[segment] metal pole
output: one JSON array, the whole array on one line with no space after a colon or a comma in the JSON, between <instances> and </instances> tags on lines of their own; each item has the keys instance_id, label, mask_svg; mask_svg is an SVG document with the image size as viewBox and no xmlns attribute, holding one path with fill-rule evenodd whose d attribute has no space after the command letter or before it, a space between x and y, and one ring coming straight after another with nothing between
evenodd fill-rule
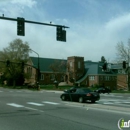
<instances>
[{"instance_id":1,"label":"metal pole","mask_svg":"<svg viewBox=\"0 0 130 130\"><path fill-rule=\"evenodd\" d=\"M128 76L128 91L130 91L130 71L129 68L130 70L129 63L129 57L130 59L129 54L129 48L128 50L128 74L127 72Z\"/></svg>"},{"instance_id":2,"label":"metal pole","mask_svg":"<svg viewBox=\"0 0 130 130\"><path fill-rule=\"evenodd\" d=\"M24 20L24 22L28 23L37 24L49 26L54 26L55 27L59 26L65 28L69 28L69 27L62 25L51 24L50 22L50 24L46 23L43 23L34 21ZM19 20L14 18L2 17L0 15L0 19L6 20L17 21Z\"/></svg>"}]
</instances>

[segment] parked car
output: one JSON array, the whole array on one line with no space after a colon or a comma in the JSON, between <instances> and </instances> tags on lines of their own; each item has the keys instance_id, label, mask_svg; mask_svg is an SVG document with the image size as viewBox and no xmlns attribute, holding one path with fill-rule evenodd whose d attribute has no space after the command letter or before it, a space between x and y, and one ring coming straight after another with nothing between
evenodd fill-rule
<instances>
[{"instance_id":1,"label":"parked car","mask_svg":"<svg viewBox=\"0 0 130 130\"><path fill-rule=\"evenodd\" d=\"M96 101L100 99L100 97L99 93L95 92L92 91L92 90L85 88L74 87L68 90L63 91L65 92L59 97L64 101L66 100L73 101L77 101L81 103L86 102L88 100L94 103Z\"/></svg>"},{"instance_id":2,"label":"parked car","mask_svg":"<svg viewBox=\"0 0 130 130\"><path fill-rule=\"evenodd\" d=\"M100 93L110 93L112 91L107 87L102 87L96 90L95 91L95 92Z\"/></svg>"}]
</instances>

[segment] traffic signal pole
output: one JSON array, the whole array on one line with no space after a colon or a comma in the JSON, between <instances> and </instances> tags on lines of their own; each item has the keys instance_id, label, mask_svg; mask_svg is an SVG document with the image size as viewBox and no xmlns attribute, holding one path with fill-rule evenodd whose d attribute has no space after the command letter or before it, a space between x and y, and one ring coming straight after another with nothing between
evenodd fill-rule
<instances>
[{"instance_id":1,"label":"traffic signal pole","mask_svg":"<svg viewBox=\"0 0 130 130\"><path fill-rule=\"evenodd\" d=\"M58 27L59 26L65 28L69 28L69 27L62 25L51 24L50 22L50 24L46 23L43 23L34 21L24 20L24 22L28 23L37 24L49 26ZM6 20L17 21L19 20L14 18L2 17L0 15L0 19ZM19 17L18 16L18 18L19 18Z\"/></svg>"},{"instance_id":2,"label":"traffic signal pole","mask_svg":"<svg viewBox=\"0 0 130 130\"><path fill-rule=\"evenodd\" d=\"M130 67L128 65L128 74L127 72L128 76L128 91L130 91Z\"/></svg>"},{"instance_id":3,"label":"traffic signal pole","mask_svg":"<svg viewBox=\"0 0 130 130\"><path fill-rule=\"evenodd\" d=\"M25 20L24 18L18 17L16 18L18 19L6 17L3 16L2 18L0 15L0 19L5 20L17 21L17 35L24 36L25 36L25 28L24 30L25 26L24 23L38 24L41 25L51 26L63 29L61 32L62 35L60 36L62 36L61 39L59 39L57 38L58 41L62 41L66 42L66 33L65 28L70 28L68 27L63 25L59 25L50 23L44 23L33 21ZM59 33L56 32L57 36L55 37L59 37Z\"/></svg>"},{"instance_id":4,"label":"traffic signal pole","mask_svg":"<svg viewBox=\"0 0 130 130\"><path fill-rule=\"evenodd\" d=\"M130 72L129 61L130 63L129 57L130 59L129 52L129 48L128 51L128 73L127 71L128 77L128 91L130 91Z\"/></svg>"}]
</instances>

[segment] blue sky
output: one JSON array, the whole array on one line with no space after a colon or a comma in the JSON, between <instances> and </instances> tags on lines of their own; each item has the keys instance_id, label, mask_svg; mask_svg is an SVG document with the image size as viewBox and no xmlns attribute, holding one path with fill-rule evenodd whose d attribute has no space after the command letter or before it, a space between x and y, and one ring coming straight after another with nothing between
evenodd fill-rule
<instances>
[{"instance_id":1,"label":"blue sky","mask_svg":"<svg viewBox=\"0 0 130 130\"><path fill-rule=\"evenodd\" d=\"M55 58L65 59L69 56L83 56L86 60L99 61L101 58L101 56L105 56L106 59L110 62L115 60L116 56L116 47L117 43L123 41L127 46L127 42L130 37L130 0L71 0L0 0L0 15L4 14L5 17L9 17L13 18L22 17L28 20L38 21L39 22L50 23L50 20L54 24L65 25L71 27L68 29L66 29L67 33L67 42L62 42L56 41L56 28L54 27L44 26L26 23L25 28L25 37L17 36L17 23L13 21L6 21L0 19L0 31L1 29L0 36L0 49L7 47L9 42L13 41L14 39L19 38L23 40L29 42L30 48L39 53L40 57ZM31 52L30 56L35 56L37 55Z\"/></svg>"}]
</instances>

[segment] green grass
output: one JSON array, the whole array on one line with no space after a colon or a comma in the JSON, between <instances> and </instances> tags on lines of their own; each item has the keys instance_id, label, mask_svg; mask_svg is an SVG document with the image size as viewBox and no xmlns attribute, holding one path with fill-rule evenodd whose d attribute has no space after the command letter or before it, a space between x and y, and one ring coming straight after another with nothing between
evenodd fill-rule
<instances>
[{"instance_id":1,"label":"green grass","mask_svg":"<svg viewBox=\"0 0 130 130\"><path fill-rule=\"evenodd\" d=\"M41 89L46 90L50 90L63 91L66 89L68 89L72 87L73 86L60 86L56 87L55 85L40 85L40 90L43 90ZM0 87L8 88L13 89L28 89L28 87L26 86L14 86L16 87L10 86L1 86L0 84ZM129 95L130 91L116 90L112 90L112 93L125 93L123 94L128 93ZM91 89L93 91L99 88L95 87L89 87L89 89ZM38 89L36 88L29 88L29 90L33 90L33 91Z\"/></svg>"},{"instance_id":2,"label":"green grass","mask_svg":"<svg viewBox=\"0 0 130 130\"><path fill-rule=\"evenodd\" d=\"M112 93L130 93L130 91L117 90L113 90Z\"/></svg>"},{"instance_id":3,"label":"green grass","mask_svg":"<svg viewBox=\"0 0 130 130\"><path fill-rule=\"evenodd\" d=\"M60 86L56 87L55 85L40 85L40 89L49 90L56 90L63 91L63 90L71 88L73 86L67 86L69 85L64 86ZM13 89L28 89L28 87L26 86L16 86L14 87L15 86L10 86L2 85L4 86L0 85L0 87L8 88ZM36 88L29 88L29 90L34 90L38 88Z\"/></svg>"}]
</instances>

